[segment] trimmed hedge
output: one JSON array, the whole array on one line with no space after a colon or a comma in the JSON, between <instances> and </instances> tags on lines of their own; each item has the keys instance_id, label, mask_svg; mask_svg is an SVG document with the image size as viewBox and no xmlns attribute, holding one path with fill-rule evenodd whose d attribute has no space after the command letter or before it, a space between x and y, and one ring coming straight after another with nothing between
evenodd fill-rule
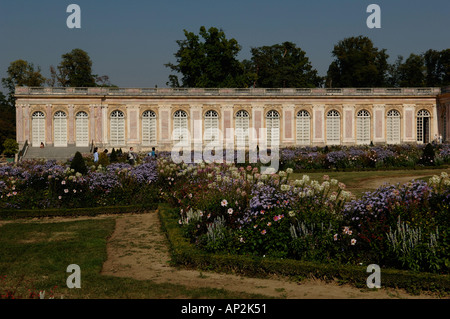
<instances>
[{"instance_id":1,"label":"trimmed hedge","mask_svg":"<svg viewBox=\"0 0 450 319\"><path fill-rule=\"evenodd\" d=\"M367 266L356 266L336 264L325 264L287 259L276 259L236 255L212 254L199 250L184 237L178 224L179 217L176 209L172 208L167 204L160 204L158 210L163 229L166 233L170 246L172 260L175 264L190 268L196 268L202 270L212 270L220 272L228 272L256 277L265 277L269 275L276 275L285 276L295 280L308 277L320 278L327 281L338 280L345 283L349 283L361 288L366 287L366 279L371 274L366 272ZM391 269L381 269L381 287L402 288L413 294L422 291L437 291L445 294L450 292L450 276Z\"/></svg>"},{"instance_id":2,"label":"trimmed hedge","mask_svg":"<svg viewBox=\"0 0 450 319\"><path fill-rule=\"evenodd\" d=\"M16 209L2 210L0 213L0 219L34 218L39 217L63 217L86 216L95 216L103 214L137 213L142 213L151 210L156 210L158 206L158 202L150 205L111 206L87 208L77 208L65 209L61 208L53 209L36 209L20 210Z\"/></svg>"}]
</instances>

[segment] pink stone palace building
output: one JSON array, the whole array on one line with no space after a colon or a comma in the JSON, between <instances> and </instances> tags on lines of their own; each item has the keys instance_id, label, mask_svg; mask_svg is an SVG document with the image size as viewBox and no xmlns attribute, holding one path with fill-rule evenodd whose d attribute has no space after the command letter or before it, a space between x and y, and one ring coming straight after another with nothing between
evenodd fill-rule
<instances>
[{"instance_id":1,"label":"pink stone palace building","mask_svg":"<svg viewBox=\"0 0 450 319\"><path fill-rule=\"evenodd\" d=\"M42 141L46 147L85 147L94 145L100 148L120 148L127 149L132 146L136 150L146 151L154 147L158 150L168 150L186 134L207 142L217 138L222 140L229 138L248 143L247 130L256 129L257 135L264 133L266 137L279 139L280 147L307 146L377 144L428 143L441 135L443 141L450 141L450 88L303 88L267 89L261 88L239 89L220 88L216 89L186 88L116 88L94 87L90 88L26 87L17 87L15 93L16 100L17 141L21 147L27 142L30 147L39 147ZM258 130L265 127L268 132Z\"/></svg>"}]
</instances>

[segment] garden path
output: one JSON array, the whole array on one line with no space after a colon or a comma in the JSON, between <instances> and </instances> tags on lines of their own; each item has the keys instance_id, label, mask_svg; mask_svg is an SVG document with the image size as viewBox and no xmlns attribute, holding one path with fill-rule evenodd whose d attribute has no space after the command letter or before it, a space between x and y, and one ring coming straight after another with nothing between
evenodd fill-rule
<instances>
[{"instance_id":1,"label":"garden path","mask_svg":"<svg viewBox=\"0 0 450 319\"><path fill-rule=\"evenodd\" d=\"M108 242L107 247L108 257L103 267L102 274L120 277L127 277L142 280L150 280L156 283L169 283L183 285L189 288L199 288L206 287L253 294L259 294L276 298L299 299L305 298L310 299L381 299L404 298L434 298L430 295L411 296L404 291L384 288L376 290L362 289L347 285L339 285L335 283L326 283L320 280L308 279L298 283L288 281L282 278L271 278L263 279L246 277L235 275L175 268L170 265L170 257L167 240L161 229L160 221L156 212L141 214L128 214L117 217L115 230Z\"/></svg>"}]
</instances>

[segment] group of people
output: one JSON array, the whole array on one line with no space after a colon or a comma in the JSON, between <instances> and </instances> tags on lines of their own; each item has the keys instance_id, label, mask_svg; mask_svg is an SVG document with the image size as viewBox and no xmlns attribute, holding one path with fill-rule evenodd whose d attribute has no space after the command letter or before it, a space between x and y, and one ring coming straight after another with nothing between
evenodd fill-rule
<instances>
[{"instance_id":1,"label":"group of people","mask_svg":"<svg viewBox=\"0 0 450 319\"><path fill-rule=\"evenodd\" d=\"M435 144L442 144L443 140L442 135L437 136L437 134L435 134L433 142Z\"/></svg>"},{"instance_id":2,"label":"group of people","mask_svg":"<svg viewBox=\"0 0 450 319\"><path fill-rule=\"evenodd\" d=\"M134 165L135 164L137 159L137 155L134 151L133 147L130 147L127 157L128 161L130 165ZM99 159L98 147L95 147L93 152L94 158L94 163L96 163L100 160ZM155 147L152 147L152 150L146 155L156 159L157 156ZM106 148L103 152L106 154L108 154L108 150Z\"/></svg>"}]
</instances>

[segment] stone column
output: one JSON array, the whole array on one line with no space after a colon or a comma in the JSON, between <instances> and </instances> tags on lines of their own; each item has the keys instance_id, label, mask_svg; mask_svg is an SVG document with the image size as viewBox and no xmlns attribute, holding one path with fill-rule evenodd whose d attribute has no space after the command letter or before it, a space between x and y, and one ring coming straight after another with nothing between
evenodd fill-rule
<instances>
[{"instance_id":1,"label":"stone column","mask_svg":"<svg viewBox=\"0 0 450 319\"><path fill-rule=\"evenodd\" d=\"M45 141L46 146L52 146L54 145L53 138L53 121L52 104L47 104L46 107L46 143Z\"/></svg>"},{"instance_id":2,"label":"stone column","mask_svg":"<svg viewBox=\"0 0 450 319\"><path fill-rule=\"evenodd\" d=\"M347 104L349 105L343 105L343 144L354 144L356 140L355 135L355 106L353 105Z\"/></svg>"},{"instance_id":3,"label":"stone column","mask_svg":"<svg viewBox=\"0 0 450 319\"><path fill-rule=\"evenodd\" d=\"M68 133L68 144L69 146L73 146L75 144L74 133L75 124L74 111L74 106L73 104L69 104L68 107L68 121L67 125Z\"/></svg>"},{"instance_id":4,"label":"stone column","mask_svg":"<svg viewBox=\"0 0 450 319\"><path fill-rule=\"evenodd\" d=\"M139 121L139 114L137 106L133 105L134 106L128 106L127 109L127 119L128 123L127 128L128 133L127 135L128 139L127 144L132 144L136 146L139 146L139 126L140 128Z\"/></svg>"},{"instance_id":5,"label":"stone column","mask_svg":"<svg viewBox=\"0 0 450 319\"><path fill-rule=\"evenodd\" d=\"M97 141L95 137L95 129L96 131L95 120L96 116L95 113L95 106L92 104L90 104L89 107L89 145L94 139L94 143L97 144Z\"/></svg>"},{"instance_id":6,"label":"stone column","mask_svg":"<svg viewBox=\"0 0 450 319\"><path fill-rule=\"evenodd\" d=\"M404 127L400 128L403 133L403 142L407 143L416 142L416 135L415 106L413 105L409 105L405 104L403 105L404 115L402 123Z\"/></svg>"},{"instance_id":7,"label":"stone column","mask_svg":"<svg viewBox=\"0 0 450 319\"><path fill-rule=\"evenodd\" d=\"M161 150L171 151L170 150L171 141L170 122L170 113L171 115L170 107L161 107L160 110L159 115L160 113L158 126L160 131L160 140L158 144L161 145Z\"/></svg>"},{"instance_id":8,"label":"stone column","mask_svg":"<svg viewBox=\"0 0 450 319\"><path fill-rule=\"evenodd\" d=\"M96 106L97 110L97 114L98 114L96 123L97 129L97 138L104 146L109 143L108 132L108 105L102 104L104 105L98 105Z\"/></svg>"},{"instance_id":9,"label":"stone column","mask_svg":"<svg viewBox=\"0 0 450 319\"><path fill-rule=\"evenodd\" d=\"M29 145L31 145L30 123L31 116L30 111L30 105L28 104L24 105L24 106L22 114L23 118L22 117L24 124L24 134L23 139L24 141L28 140Z\"/></svg>"},{"instance_id":10,"label":"stone column","mask_svg":"<svg viewBox=\"0 0 450 319\"><path fill-rule=\"evenodd\" d=\"M373 107L373 130L372 141L375 143L385 143L386 141L385 130L385 105L383 104L375 104Z\"/></svg>"},{"instance_id":11,"label":"stone column","mask_svg":"<svg viewBox=\"0 0 450 319\"><path fill-rule=\"evenodd\" d=\"M445 109L445 122L446 132L445 132L441 135L443 136L445 141L450 141L450 103L448 103L444 105Z\"/></svg>"},{"instance_id":12,"label":"stone column","mask_svg":"<svg viewBox=\"0 0 450 319\"><path fill-rule=\"evenodd\" d=\"M314 106L313 104L312 119L313 131L312 144L315 145L324 145L325 143L325 131L324 110L325 106L322 104L315 104Z\"/></svg>"},{"instance_id":13,"label":"stone column","mask_svg":"<svg viewBox=\"0 0 450 319\"><path fill-rule=\"evenodd\" d=\"M286 146L293 145L295 144L294 131L295 121L294 110L294 106L283 106L283 120L282 122L280 121L280 145ZM283 133L282 135L281 133L282 131Z\"/></svg>"},{"instance_id":14,"label":"stone column","mask_svg":"<svg viewBox=\"0 0 450 319\"><path fill-rule=\"evenodd\" d=\"M25 141L24 142L23 131L23 109L24 105L22 104L17 104L16 107L16 140L19 144L20 148L22 146Z\"/></svg>"}]
</instances>

